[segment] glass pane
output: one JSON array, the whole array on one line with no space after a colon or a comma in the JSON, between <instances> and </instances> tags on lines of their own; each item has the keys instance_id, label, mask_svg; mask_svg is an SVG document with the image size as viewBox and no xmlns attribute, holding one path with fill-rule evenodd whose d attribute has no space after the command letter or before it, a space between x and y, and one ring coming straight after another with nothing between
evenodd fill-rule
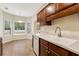
<instances>
[{"instance_id":1,"label":"glass pane","mask_svg":"<svg viewBox=\"0 0 79 59\"><path fill-rule=\"evenodd\" d=\"M10 21L5 20L4 22L5 26L4 28L6 29L4 30L10 30Z\"/></svg>"},{"instance_id":2,"label":"glass pane","mask_svg":"<svg viewBox=\"0 0 79 59\"><path fill-rule=\"evenodd\" d=\"M25 30L25 23L23 23L15 22L15 30Z\"/></svg>"},{"instance_id":3,"label":"glass pane","mask_svg":"<svg viewBox=\"0 0 79 59\"><path fill-rule=\"evenodd\" d=\"M27 33L31 33L31 24L29 23L27 23Z\"/></svg>"}]
</instances>

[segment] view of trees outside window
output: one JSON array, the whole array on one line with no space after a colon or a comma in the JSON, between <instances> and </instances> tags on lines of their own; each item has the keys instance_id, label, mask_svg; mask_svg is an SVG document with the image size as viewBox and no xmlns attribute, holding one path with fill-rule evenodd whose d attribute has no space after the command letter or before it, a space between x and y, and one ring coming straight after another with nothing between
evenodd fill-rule
<instances>
[{"instance_id":1,"label":"view of trees outside window","mask_svg":"<svg viewBox=\"0 0 79 59\"><path fill-rule=\"evenodd\" d=\"M23 23L15 22L15 30L25 30L25 23Z\"/></svg>"}]
</instances>

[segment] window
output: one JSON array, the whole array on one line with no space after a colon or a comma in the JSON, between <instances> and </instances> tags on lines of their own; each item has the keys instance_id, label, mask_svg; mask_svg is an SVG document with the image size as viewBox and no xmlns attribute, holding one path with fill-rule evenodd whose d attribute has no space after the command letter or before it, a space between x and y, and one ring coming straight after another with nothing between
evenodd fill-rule
<instances>
[{"instance_id":1,"label":"window","mask_svg":"<svg viewBox=\"0 0 79 59\"><path fill-rule=\"evenodd\" d=\"M25 23L22 21L19 21L15 22L15 30L25 30Z\"/></svg>"},{"instance_id":2,"label":"window","mask_svg":"<svg viewBox=\"0 0 79 59\"><path fill-rule=\"evenodd\" d=\"M31 23L27 23L27 33L31 33Z\"/></svg>"},{"instance_id":3,"label":"window","mask_svg":"<svg viewBox=\"0 0 79 59\"><path fill-rule=\"evenodd\" d=\"M4 20L4 35L11 35L11 29L10 24L10 20Z\"/></svg>"},{"instance_id":4,"label":"window","mask_svg":"<svg viewBox=\"0 0 79 59\"><path fill-rule=\"evenodd\" d=\"M5 24L4 27L5 30L10 30L10 21L5 20L4 23Z\"/></svg>"}]
</instances>

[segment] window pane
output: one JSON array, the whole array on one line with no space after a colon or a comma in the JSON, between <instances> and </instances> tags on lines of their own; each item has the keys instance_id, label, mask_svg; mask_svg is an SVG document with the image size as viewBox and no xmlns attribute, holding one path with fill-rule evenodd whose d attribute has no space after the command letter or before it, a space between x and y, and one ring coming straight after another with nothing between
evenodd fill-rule
<instances>
[{"instance_id":1,"label":"window pane","mask_svg":"<svg viewBox=\"0 0 79 59\"><path fill-rule=\"evenodd\" d=\"M10 30L10 21L5 20L4 22L5 26L5 30Z\"/></svg>"},{"instance_id":2,"label":"window pane","mask_svg":"<svg viewBox=\"0 0 79 59\"><path fill-rule=\"evenodd\" d=\"M23 23L15 22L15 30L25 30L25 23Z\"/></svg>"}]
</instances>

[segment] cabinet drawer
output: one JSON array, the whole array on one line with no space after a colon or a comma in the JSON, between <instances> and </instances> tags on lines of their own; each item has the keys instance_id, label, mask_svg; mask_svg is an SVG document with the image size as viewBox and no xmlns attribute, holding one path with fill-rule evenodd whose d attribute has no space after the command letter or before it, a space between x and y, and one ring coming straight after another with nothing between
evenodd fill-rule
<instances>
[{"instance_id":1,"label":"cabinet drawer","mask_svg":"<svg viewBox=\"0 0 79 59\"><path fill-rule=\"evenodd\" d=\"M49 49L53 50L55 53L61 56L66 56L70 53L68 51L62 48L55 45L51 43L49 43Z\"/></svg>"},{"instance_id":2,"label":"cabinet drawer","mask_svg":"<svg viewBox=\"0 0 79 59\"><path fill-rule=\"evenodd\" d=\"M45 44L43 45L48 46L48 42L42 39L40 39L40 43Z\"/></svg>"}]
</instances>

